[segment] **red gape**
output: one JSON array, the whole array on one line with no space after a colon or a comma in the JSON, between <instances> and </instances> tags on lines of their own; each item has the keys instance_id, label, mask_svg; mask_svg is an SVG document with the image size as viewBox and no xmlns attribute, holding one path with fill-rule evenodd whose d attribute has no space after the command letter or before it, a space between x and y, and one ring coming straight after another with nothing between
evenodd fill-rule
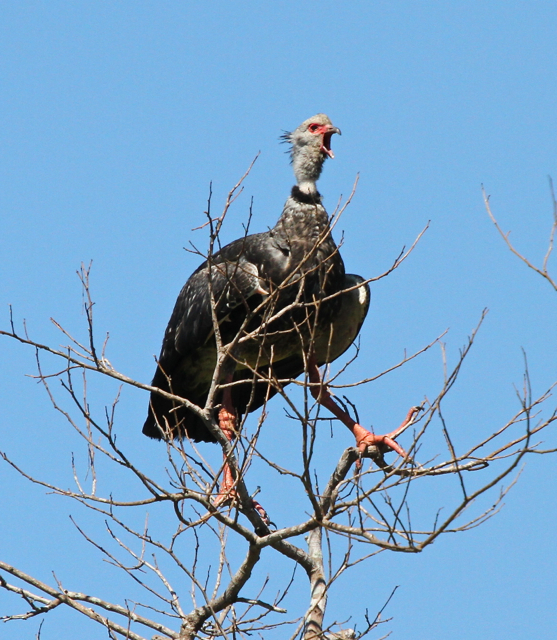
<instances>
[{"instance_id":1,"label":"red gape","mask_svg":"<svg viewBox=\"0 0 557 640\"><path fill-rule=\"evenodd\" d=\"M318 403L326 408L345 425L349 428L355 437L357 447L362 454L366 452L368 446L376 446L381 453L390 448L404 458L408 455L404 450L394 439L403 432L421 409L420 407L411 407L405 419L397 429L385 435L376 435L367 430L357 423L343 410L338 406L331 396L326 384L322 381L315 355L311 354L308 359L308 372L311 385L311 393Z\"/></svg>"}]
</instances>

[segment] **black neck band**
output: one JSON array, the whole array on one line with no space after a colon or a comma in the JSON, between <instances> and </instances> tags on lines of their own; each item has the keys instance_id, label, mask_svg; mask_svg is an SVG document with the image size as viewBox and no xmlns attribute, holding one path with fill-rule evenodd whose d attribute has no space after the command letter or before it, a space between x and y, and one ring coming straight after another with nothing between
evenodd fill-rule
<instances>
[{"instance_id":1,"label":"black neck band","mask_svg":"<svg viewBox=\"0 0 557 640\"><path fill-rule=\"evenodd\" d=\"M317 192L313 194L309 194L304 192L296 185L292 189L291 194L292 198L303 204L312 204L316 205L321 204L321 193Z\"/></svg>"}]
</instances>

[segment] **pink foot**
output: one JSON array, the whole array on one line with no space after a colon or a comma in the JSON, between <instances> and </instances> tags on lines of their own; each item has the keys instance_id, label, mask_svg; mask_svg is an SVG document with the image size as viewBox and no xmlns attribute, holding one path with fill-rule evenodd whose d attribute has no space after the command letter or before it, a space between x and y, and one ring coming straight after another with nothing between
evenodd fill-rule
<instances>
[{"instance_id":1,"label":"pink foot","mask_svg":"<svg viewBox=\"0 0 557 640\"><path fill-rule=\"evenodd\" d=\"M383 435L375 435L356 423L351 427L356 440L356 445L361 455L367 455L372 457L377 454L381 456L391 450L395 452L403 458L408 458L407 452L396 442L395 438L402 434L406 429L412 425L418 413L421 411L422 407L416 406L410 409L406 417L399 427L390 433Z\"/></svg>"},{"instance_id":2,"label":"pink foot","mask_svg":"<svg viewBox=\"0 0 557 640\"><path fill-rule=\"evenodd\" d=\"M220 488L220 492L214 497L213 502L214 506L218 508L227 504L231 504L238 500L239 504L239 497L235 488L235 483L233 480L231 485L225 482L228 475L232 480L232 476L227 464L224 471L224 476L223 483ZM264 524L268 526L272 524L266 511L260 503L254 499L252 499L252 506L257 512Z\"/></svg>"}]
</instances>

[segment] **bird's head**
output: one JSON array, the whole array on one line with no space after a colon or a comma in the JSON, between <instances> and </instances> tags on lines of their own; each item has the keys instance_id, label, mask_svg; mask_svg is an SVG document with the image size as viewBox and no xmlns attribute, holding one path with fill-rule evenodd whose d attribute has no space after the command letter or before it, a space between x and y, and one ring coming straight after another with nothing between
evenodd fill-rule
<instances>
[{"instance_id":1,"label":"bird's head","mask_svg":"<svg viewBox=\"0 0 557 640\"><path fill-rule=\"evenodd\" d=\"M301 190L307 193L316 193L316 188L315 184L320 175L324 161L327 157L334 158L334 154L331 148L331 138L334 133L341 134L341 130L334 126L327 115L320 113L306 120L292 132L286 132L282 137L283 141L291 144L291 157L296 180Z\"/></svg>"}]
</instances>

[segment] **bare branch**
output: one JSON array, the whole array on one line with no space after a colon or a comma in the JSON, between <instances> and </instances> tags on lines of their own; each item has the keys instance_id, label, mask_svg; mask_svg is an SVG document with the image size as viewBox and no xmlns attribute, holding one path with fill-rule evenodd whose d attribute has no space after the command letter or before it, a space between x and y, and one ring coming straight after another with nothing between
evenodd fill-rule
<instances>
[{"instance_id":1,"label":"bare branch","mask_svg":"<svg viewBox=\"0 0 557 640\"><path fill-rule=\"evenodd\" d=\"M547 280L556 292L557 290L557 281L550 276L547 267L548 261L553 249L553 245L555 234L557 230L557 203L553 188L553 183L550 177L550 186L553 208L553 222L549 237L548 248L544 257L541 269L537 267L515 248L509 239L510 232L504 233L493 214L489 202L489 197L486 193L482 184L482 193L486 209L489 216L505 243L512 253L518 257L524 264Z\"/></svg>"}]
</instances>

